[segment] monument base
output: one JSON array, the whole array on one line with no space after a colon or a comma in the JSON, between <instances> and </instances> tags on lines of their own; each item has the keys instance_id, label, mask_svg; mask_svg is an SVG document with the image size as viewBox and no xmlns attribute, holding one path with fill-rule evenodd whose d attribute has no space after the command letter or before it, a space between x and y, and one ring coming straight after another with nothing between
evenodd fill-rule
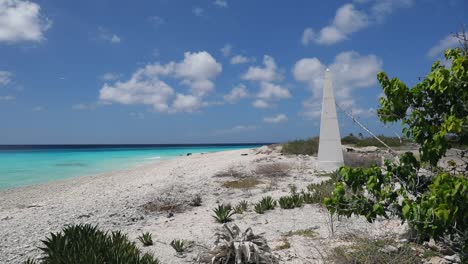
<instances>
[{"instance_id":1,"label":"monument base","mask_svg":"<svg viewBox=\"0 0 468 264\"><path fill-rule=\"evenodd\" d=\"M317 161L317 165L316 168L318 171L325 172L330 173L328 172L333 172L337 170L342 166L344 165L343 162L335 161Z\"/></svg>"}]
</instances>

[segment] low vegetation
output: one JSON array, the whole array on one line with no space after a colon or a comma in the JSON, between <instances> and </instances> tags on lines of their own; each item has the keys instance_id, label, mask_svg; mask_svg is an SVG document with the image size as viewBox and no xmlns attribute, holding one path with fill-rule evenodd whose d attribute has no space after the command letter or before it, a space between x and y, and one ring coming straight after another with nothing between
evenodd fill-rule
<instances>
[{"instance_id":1,"label":"low vegetation","mask_svg":"<svg viewBox=\"0 0 468 264\"><path fill-rule=\"evenodd\" d=\"M162 191L158 196L157 196L152 200L142 205L143 210L147 213L161 212L164 213L177 213L182 212L192 203L194 198L187 194L187 190L180 186L172 186Z\"/></svg>"},{"instance_id":2,"label":"low vegetation","mask_svg":"<svg viewBox=\"0 0 468 264\"><path fill-rule=\"evenodd\" d=\"M43 252L39 261L28 260L29 263L52 264L72 263L79 264L121 263L155 264L159 264L159 260L148 253L143 254L134 243L129 241L127 236L119 231L115 231L110 233L102 231L95 226L86 224L82 225L76 225L68 226L58 233L53 233L43 241L43 246L38 248Z\"/></svg>"},{"instance_id":3,"label":"low vegetation","mask_svg":"<svg viewBox=\"0 0 468 264\"><path fill-rule=\"evenodd\" d=\"M282 154L303 155L308 155L312 156L318 154L319 139L318 137L314 137L306 140L296 140L285 143L282 147Z\"/></svg>"},{"instance_id":4,"label":"low vegetation","mask_svg":"<svg viewBox=\"0 0 468 264\"><path fill-rule=\"evenodd\" d=\"M377 147L384 147L384 145L375 138L373 137L366 137L364 138L361 133L358 138L356 135L355 137L352 133L347 136L343 137L341 141L342 144L353 145L360 147L376 146ZM391 137L383 135L378 135L377 137L381 140L387 145L391 147L398 147L404 145L404 144L409 142L409 141L402 138L396 137Z\"/></svg>"},{"instance_id":5,"label":"low vegetation","mask_svg":"<svg viewBox=\"0 0 468 264\"><path fill-rule=\"evenodd\" d=\"M213 209L213 211L215 214L213 216L218 223L226 223L232 221L232 215L236 214L230 205L219 204L217 208Z\"/></svg>"},{"instance_id":6,"label":"low vegetation","mask_svg":"<svg viewBox=\"0 0 468 264\"><path fill-rule=\"evenodd\" d=\"M234 167L231 167L226 170L220 171L215 174L214 177L221 177L221 178L225 177L238 178L242 178L249 177L250 175L246 173L245 173L238 169Z\"/></svg>"},{"instance_id":7,"label":"low vegetation","mask_svg":"<svg viewBox=\"0 0 468 264\"><path fill-rule=\"evenodd\" d=\"M321 183L317 184L309 184L307 187L308 192L302 196L304 196L304 198L305 202L311 204L317 203L318 204L323 204L326 198L327 198L331 197L334 187L335 182L336 182L334 178L331 179L326 181L322 181Z\"/></svg>"},{"instance_id":8,"label":"low vegetation","mask_svg":"<svg viewBox=\"0 0 468 264\"><path fill-rule=\"evenodd\" d=\"M248 202L244 200L242 201L240 201L233 209L236 214L243 214L246 210L247 212L248 206Z\"/></svg>"},{"instance_id":9,"label":"low vegetation","mask_svg":"<svg viewBox=\"0 0 468 264\"><path fill-rule=\"evenodd\" d=\"M275 178L279 178L288 176L291 169L291 167L289 164L282 162L276 162L274 163L267 163L258 165L255 171L255 174L260 177Z\"/></svg>"},{"instance_id":10,"label":"low vegetation","mask_svg":"<svg viewBox=\"0 0 468 264\"><path fill-rule=\"evenodd\" d=\"M291 245L287 237L282 237L281 242L281 244L275 247L274 250L275 251L283 250L291 248Z\"/></svg>"},{"instance_id":11,"label":"low vegetation","mask_svg":"<svg viewBox=\"0 0 468 264\"><path fill-rule=\"evenodd\" d=\"M267 197L263 197L262 200L254 205L254 209L256 213L262 214L269 210L274 210L276 206L276 201L270 196L265 196Z\"/></svg>"},{"instance_id":12,"label":"low vegetation","mask_svg":"<svg viewBox=\"0 0 468 264\"><path fill-rule=\"evenodd\" d=\"M195 207L201 206L202 204L202 196L200 194L196 194L192 199L190 203L190 206Z\"/></svg>"},{"instance_id":13,"label":"low vegetation","mask_svg":"<svg viewBox=\"0 0 468 264\"><path fill-rule=\"evenodd\" d=\"M422 260L418 256L417 252L411 249L411 247L407 244L403 244L399 247L394 241L387 239L379 239L359 238L350 246L341 246L333 249L329 257L329 261L333 263L340 264L356 263L365 264L379 264L383 263L390 264L407 264L422 263Z\"/></svg>"},{"instance_id":14,"label":"low vegetation","mask_svg":"<svg viewBox=\"0 0 468 264\"><path fill-rule=\"evenodd\" d=\"M343 155L344 160L344 164L345 166L354 167L368 167L375 166L380 167L383 165L382 156L376 153L368 153L362 154L364 153L345 152Z\"/></svg>"},{"instance_id":15,"label":"low vegetation","mask_svg":"<svg viewBox=\"0 0 468 264\"><path fill-rule=\"evenodd\" d=\"M237 225L229 226L225 224L223 230L215 235L217 238L213 249L199 256L197 261L201 263L223 264L226 263L268 263L275 264L279 261L271 254L271 250L265 238L259 235L255 235L250 227L242 233L240 229Z\"/></svg>"},{"instance_id":16,"label":"low vegetation","mask_svg":"<svg viewBox=\"0 0 468 264\"><path fill-rule=\"evenodd\" d=\"M170 244L173 249L179 254L180 254L187 250L188 244L186 241L178 239L173 239Z\"/></svg>"},{"instance_id":17,"label":"low vegetation","mask_svg":"<svg viewBox=\"0 0 468 264\"><path fill-rule=\"evenodd\" d=\"M137 238L144 246L149 246L153 245L152 234L148 232L144 233Z\"/></svg>"},{"instance_id":18,"label":"low vegetation","mask_svg":"<svg viewBox=\"0 0 468 264\"><path fill-rule=\"evenodd\" d=\"M318 235L318 233L311 229L301 229L299 230L291 231L286 234L288 236L297 236L310 237L314 237Z\"/></svg>"},{"instance_id":19,"label":"low vegetation","mask_svg":"<svg viewBox=\"0 0 468 264\"><path fill-rule=\"evenodd\" d=\"M223 182L222 186L226 188L241 189L248 189L256 187L258 185L264 183L252 177L248 177L250 178L245 178L237 180Z\"/></svg>"}]
</instances>

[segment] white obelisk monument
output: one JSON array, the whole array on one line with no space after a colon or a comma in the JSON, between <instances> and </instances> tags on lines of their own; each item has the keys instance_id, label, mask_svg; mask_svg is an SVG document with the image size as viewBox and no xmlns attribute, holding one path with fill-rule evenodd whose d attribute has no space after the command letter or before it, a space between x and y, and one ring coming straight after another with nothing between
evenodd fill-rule
<instances>
[{"instance_id":1,"label":"white obelisk monument","mask_svg":"<svg viewBox=\"0 0 468 264\"><path fill-rule=\"evenodd\" d=\"M325 73L325 79L324 83L322 107L321 115L320 134L318 154L318 170L329 172L334 171L344 164L342 148L338 122L335 102L330 71L328 68Z\"/></svg>"}]
</instances>

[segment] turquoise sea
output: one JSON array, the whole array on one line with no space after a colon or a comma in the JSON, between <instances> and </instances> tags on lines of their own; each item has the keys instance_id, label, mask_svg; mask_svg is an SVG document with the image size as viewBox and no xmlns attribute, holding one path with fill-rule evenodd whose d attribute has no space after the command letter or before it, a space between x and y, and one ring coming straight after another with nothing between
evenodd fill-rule
<instances>
[{"instance_id":1,"label":"turquoise sea","mask_svg":"<svg viewBox=\"0 0 468 264\"><path fill-rule=\"evenodd\" d=\"M97 146L87 145L65 146L0 146L0 189L4 189L30 185L86 175L89 175L127 168L138 165L172 158L190 153L204 153L228 150L258 147L259 145L248 144L244 145L237 144L233 145L180 145L158 146L154 145L128 146Z\"/></svg>"}]
</instances>

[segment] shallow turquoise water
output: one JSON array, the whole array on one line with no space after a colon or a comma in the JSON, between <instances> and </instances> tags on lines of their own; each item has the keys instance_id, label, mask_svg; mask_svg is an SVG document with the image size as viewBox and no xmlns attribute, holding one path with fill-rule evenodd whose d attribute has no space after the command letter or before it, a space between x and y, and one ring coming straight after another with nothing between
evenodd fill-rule
<instances>
[{"instance_id":1,"label":"shallow turquoise water","mask_svg":"<svg viewBox=\"0 0 468 264\"><path fill-rule=\"evenodd\" d=\"M62 179L105 172L127 168L137 165L160 160L172 158L190 153L202 153L236 149L250 148L255 146L221 146L199 147L169 147L135 148L104 148L82 149L47 149L13 150L0 150L0 189L3 189L36 184Z\"/></svg>"}]
</instances>

